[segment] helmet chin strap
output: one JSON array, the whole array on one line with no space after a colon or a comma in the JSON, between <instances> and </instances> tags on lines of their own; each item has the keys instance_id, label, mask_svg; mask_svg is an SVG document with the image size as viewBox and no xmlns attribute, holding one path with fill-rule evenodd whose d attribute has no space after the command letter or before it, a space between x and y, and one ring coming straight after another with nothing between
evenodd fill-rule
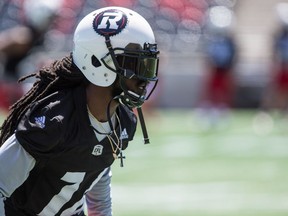
<instances>
[{"instance_id":1,"label":"helmet chin strap","mask_svg":"<svg viewBox=\"0 0 288 216\"><path fill-rule=\"evenodd\" d=\"M146 124L145 123L143 114L142 109L141 107L137 107L137 110L141 126L143 136L144 140L144 144L148 144L150 143L147 130L146 128Z\"/></svg>"},{"instance_id":2,"label":"helmet chin strap","mask_svg":"<svg viewBox=\"0 0 288 216\"><path fill-rule=\"evenodd\" d=\"M132 109L132 108L136 108L137 110L138 115L141 127L144 140L144 144L148 144L150 143L146 126L141 106L137 106L137 107L132 106L133 103L132 103L130 98L123 92L121 94L113 98L114 99L118 100L120 103L125 105Z\"/></svg>"}]
</instances>

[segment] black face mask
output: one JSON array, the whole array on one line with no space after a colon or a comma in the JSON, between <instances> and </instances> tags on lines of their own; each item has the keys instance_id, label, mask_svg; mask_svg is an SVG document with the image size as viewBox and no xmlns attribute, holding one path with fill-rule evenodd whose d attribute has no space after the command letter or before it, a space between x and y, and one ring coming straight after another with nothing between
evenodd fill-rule
<instances>
[{"instance_id":1,"label":"black face mask","mask_svg":"<svg viewBox=\"0 0 288 216\"><path fill-rule=\"evenodd\" d=\"M158 70L159 60L158 56L159 52L156 44L144 43L143 48L138 44L129 44L124 48L114 48L112 47L109 35L105 37L106 46L109 51L101 60L104 65L109 69L114 72L118 74L119 81L117 81L116 85L113 92L116 96L113 98L116 100L130 108L137 108L139 118L143 134L145 144L150 143L148 136L142 111L141 107L145 100L147 100L153 92L156 87L158 80ZM145 82L153 82L154 84L149 93L147 95L146 90L140 95L128 89L125 83L125 79L138 79ZM110 67L108 63L112 58L115 68Z\"/></svg>"},{"instance_id":2,"label":"black face mask","mask_svg":"<svg viewBox=\"0 0 288 216\"><path fill-rule=\"evenodd\" d=\"M109 49L109 53L101 59L101 60L105 66L119 75L121 92L119 99L120 102L130 107L130 108L141 107L145 100L148 100L150 96L153 92L156 87L158 80L158 70L159 60L158 56L159 52L156 44L151 44L145 43L142 48L139 44L135 44L131 43L124 48L113 48L107 44L107 48ZM125 83L125 79L137 79L144 82L150 82L150 88L145 91L140 95L128 89ZM106 63L106 59L112 59L115 66L115 70ZM118 91L116 87L115 91L118 93L120 92Z\"/></svg>"}]
</instances>

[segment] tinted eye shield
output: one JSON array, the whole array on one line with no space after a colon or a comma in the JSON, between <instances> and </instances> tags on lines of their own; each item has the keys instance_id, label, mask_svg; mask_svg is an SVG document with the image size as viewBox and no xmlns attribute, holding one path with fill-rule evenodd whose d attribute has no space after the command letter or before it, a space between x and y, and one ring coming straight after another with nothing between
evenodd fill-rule
<instances>
[{"instance_id":1,"label":"tinted eye shield","mask_svg":"<svg viewBox=\"0 0 288 216\"><path fill-rule=\"evenodd\" d=\"M159 59L156 55L151 55L150 53L140 52L127 52L127 51L121 54L117 55L116 54L116 58L120 68L124 70L125 70L128 75L133 74L138 79L146 81L146 80L151 81L155 81L159 78L157 78Z\"/></svg>"},{"instance_id":2,"label":"tinted eye shield","mask_svg":"<svg viewBox=\"0 0 288 216\"><path fill-rule=\"evenodd\" d=\"M158 80L157 76L158 72L159 59L157 56L159 53L159 51L153 50L138 50L132 49L114 48L112 56L110 51L105 57L101 59L105 66L111 70L129 79L136 78L145 81L156 81ZM105 60L109 55L112 59L117 69L114 69L107 64Z\"/></svg>"}]
</instances>

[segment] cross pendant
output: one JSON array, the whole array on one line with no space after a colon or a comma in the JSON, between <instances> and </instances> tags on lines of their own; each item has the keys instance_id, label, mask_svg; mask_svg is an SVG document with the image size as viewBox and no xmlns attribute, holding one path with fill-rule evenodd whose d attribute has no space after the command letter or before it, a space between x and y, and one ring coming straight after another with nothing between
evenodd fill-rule
<instances>
[{"instance_id":1,"label":"cross pendant","mask_svg":"<svg viewBox=\"0 0 288 216\"><path fill-rule=\"evenodd\" d=\"M118 157L120 160L120 167L124 167L123 159L127 159L125 158L127 157L123 156L122 151L121 151Z\"/></svg>"}]
</instances>

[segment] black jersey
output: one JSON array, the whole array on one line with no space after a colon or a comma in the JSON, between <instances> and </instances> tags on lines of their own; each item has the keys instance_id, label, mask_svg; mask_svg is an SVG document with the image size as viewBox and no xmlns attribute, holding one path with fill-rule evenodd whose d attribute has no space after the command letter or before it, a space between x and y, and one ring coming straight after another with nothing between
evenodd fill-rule
<instances>
[{"instance_id":1,"label":"black jersey","mask_svg":"<svg viewBox=\"0 0 288 216\"><path fill-rule=\"evenodd\" d=\"M75 89L56 92L41 100L33 104L21 121L15 133L17 139L23 148L36 160L36 164L23 184L15 190L9 199L18 210L26 213L22 215L47 215L48 212L54 212L54 215L61 215L69 209L75 210L81 208L83 196L92 186L102 172L112 164L114 160L112 153L112 149L108 139L106 138L99 142L96 138L87 113L85 88L80 87ZM132 111L124 106L120 105L117 110L121 127L118 125L116 129L118 137L122 139L123 149L127 147L128 143L134 136L137 122L136 117ZM126 136L121 136L124 130ZM95 154L95 147L97 150Z\"/></svg>"}]
</instances>

